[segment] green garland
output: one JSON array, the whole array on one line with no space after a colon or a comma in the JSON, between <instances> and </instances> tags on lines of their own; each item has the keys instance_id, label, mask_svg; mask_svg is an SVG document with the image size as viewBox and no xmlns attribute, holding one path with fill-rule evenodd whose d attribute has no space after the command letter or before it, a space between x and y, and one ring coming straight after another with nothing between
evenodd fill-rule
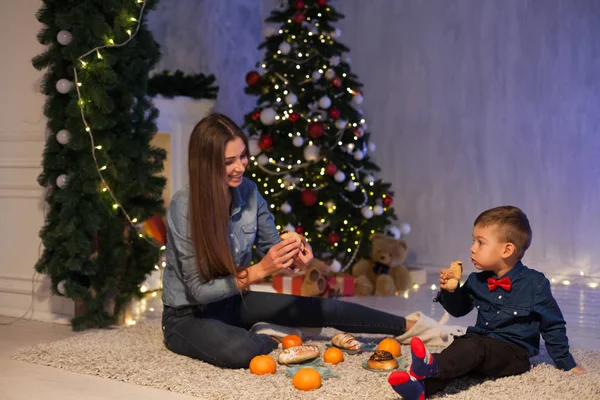
<instances>
[{"instance_id":1,"label":"green garland","mask_svg":"<svg viewBox=\"0 0 600 400\"><path fill-rule=\"evenodd\" d=\"M160 95L166 98L172 98L176 96L180 96L189 97L195 99L214 99L217 97L218 87L213 85L216 79L214 75L207 76L201 73L194 75L185 75L182 71L178 70L173 73L169 71L164 71L151 77L148 82L148 95L153 96Z\"/></svg>"}]
</instances>

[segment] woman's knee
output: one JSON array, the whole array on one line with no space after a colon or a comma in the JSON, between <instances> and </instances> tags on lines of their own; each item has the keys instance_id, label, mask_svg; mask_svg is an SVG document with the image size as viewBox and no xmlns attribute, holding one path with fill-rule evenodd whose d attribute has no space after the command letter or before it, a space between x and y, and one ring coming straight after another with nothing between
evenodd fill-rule
<instances>
[{"instance_id":1,"label":"woman's knee","mask_svg":"<svg viewBox=\"0 0 600 400\"><path fill-rule=\"evenodd\" d=\"M269 353L260 344L248 338L247 340L235 340L223 347L216 358L222 363L222 367L237 369L242 368L248 368L251 360L256 356Z\"/></svg>"}]
</instances>

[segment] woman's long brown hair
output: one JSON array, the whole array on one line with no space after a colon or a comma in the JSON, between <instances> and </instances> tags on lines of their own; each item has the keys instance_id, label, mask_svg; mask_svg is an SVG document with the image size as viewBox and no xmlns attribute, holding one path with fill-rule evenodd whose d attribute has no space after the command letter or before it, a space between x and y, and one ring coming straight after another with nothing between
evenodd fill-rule
<instances>
[{"instance_id":1,"label":"woman's long brown hair","mask_svg":"<svg viewBox=\"0 0 600 400\"><path fill-rule=\"evenodd\" d=\"M196 266L203 277L207 280L212 280L218 277L231 275L238 276L238 270L234 264L229 243L229 220L230 216L227 192L229 189L226 183L224 154L226 143L238 137L242 139L248 150L248 139L239 127L230 119L222 114L214 113L202 119L194 128L191 134L188 151L189 183L189 208L191 236L196 258Z\"/></svg>"}]
</instances>

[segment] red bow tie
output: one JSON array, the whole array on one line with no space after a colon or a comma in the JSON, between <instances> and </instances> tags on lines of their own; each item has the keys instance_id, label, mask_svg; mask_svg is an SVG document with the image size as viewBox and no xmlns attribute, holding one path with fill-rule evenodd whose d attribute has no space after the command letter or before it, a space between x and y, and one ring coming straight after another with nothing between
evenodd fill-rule
<instances>
[{"instance_id":1,"label":"red bow tie","mask_svg":"<svg viewBox=\"0 0 600 400\"><path fill-rule=\"evenodd\" d=\"M487 282L489 291L494 291L499 287L505 290L506 291L510 292L511 290L512 285L509 277L505 277L497 280L491 277L489 277Z\"/></svg>"}]
</instances>

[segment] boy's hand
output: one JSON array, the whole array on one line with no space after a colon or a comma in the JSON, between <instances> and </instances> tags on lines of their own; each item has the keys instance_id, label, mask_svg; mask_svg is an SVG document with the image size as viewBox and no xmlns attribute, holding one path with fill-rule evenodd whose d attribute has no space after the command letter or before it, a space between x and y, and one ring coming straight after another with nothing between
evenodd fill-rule
<instances>
[{"instance_id":1,"label":"boy's hand","mask_svg":"<svg viewBox=\"0 0 600 400\"><path fill-rule=\"evenodd\" d=\"M442 269L440 272L440 288L444 290L447 290L448 279L447 276L447 271L446 269Z\"/></svg>"},{"instance_id":2,"label":"boy's hand","mask_svg":"<svg viewBox=\"0 0 600 400\"><path fill-rule=\"evenodd\" d=\"M570 370L570 372L571 372L581 375L585 374L586 372L584 368L578 365L575 366L575 367Z\"/></svg>"}]
</instances>

